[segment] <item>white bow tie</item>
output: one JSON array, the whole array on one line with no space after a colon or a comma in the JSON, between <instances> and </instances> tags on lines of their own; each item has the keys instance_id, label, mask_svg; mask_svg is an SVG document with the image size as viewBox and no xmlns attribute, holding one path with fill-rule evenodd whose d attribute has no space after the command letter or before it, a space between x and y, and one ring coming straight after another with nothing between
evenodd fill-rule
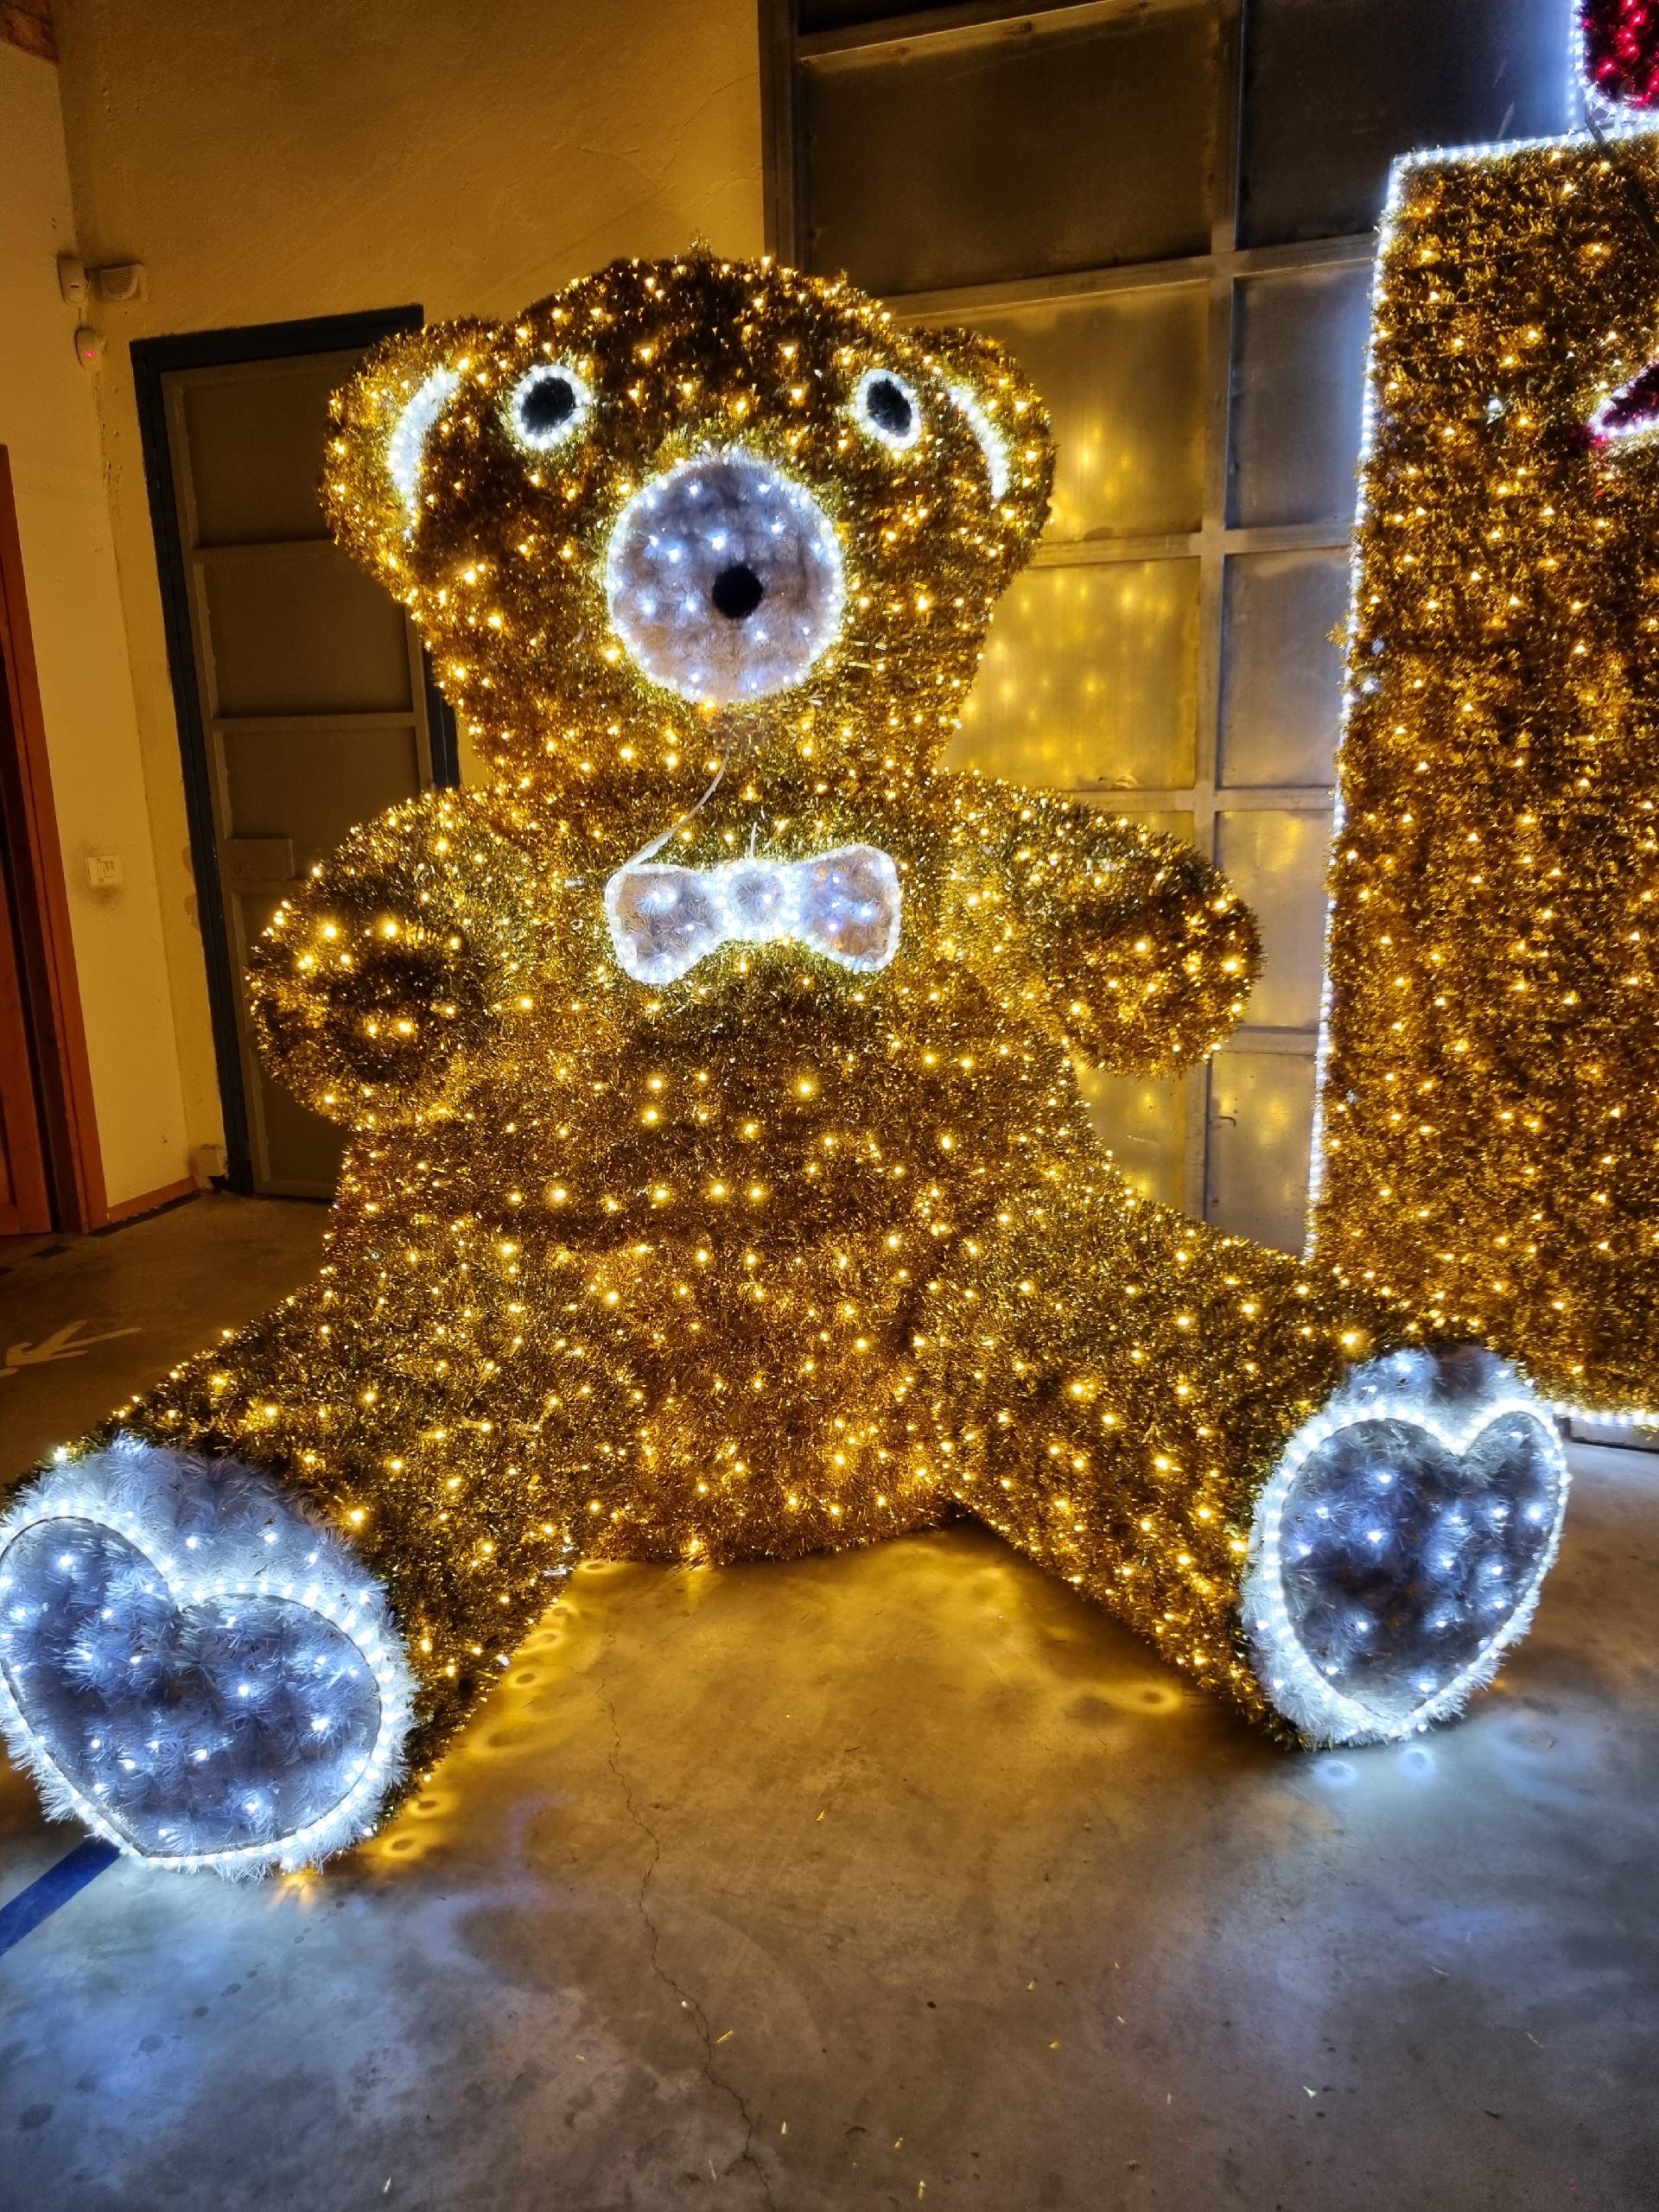
<instances>
[{"instance_id":1,"label":"white bow tie","mask_svg":"<svg viewBox=\"0 0 1659 2212\"><path fill-rule=\"evenodd\" d=\"M677 980L723 943L797 940L845 967L862 972L879 970L893 959L899 942L901 893L897 866L885 850L859 842L790 863L752 857L703 869L636 861L623 865L606 882L603 905L617 958L626 974L645 984L661 985Z\"/></svg>"}]
</instances>

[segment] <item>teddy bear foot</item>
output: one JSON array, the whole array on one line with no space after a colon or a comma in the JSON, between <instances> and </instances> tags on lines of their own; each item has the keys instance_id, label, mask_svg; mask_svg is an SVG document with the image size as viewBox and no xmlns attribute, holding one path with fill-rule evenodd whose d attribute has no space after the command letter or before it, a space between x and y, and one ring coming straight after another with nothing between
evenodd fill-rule
<instances>
[{"instance_id":1,"label":"teddy bear foot","mask_svg":"<svg viewBox=\"0 0 1659 2212\"><path fill-rule=\"evenodd\" d=\"M209 1461L134 1440L123 1440L54 1469L25 1489L0 1522L0 1726L14 1759L35 1775L48 1812L77 1818L129 1855L169 1867L245 1874L314 1863L370 1831L397 1775L411 1719L412 1681L380 1586L336 1536L306 1522L277 1478L233 1460Z\"/></svg>"},{"instance_id":2,"label":"teddy bear foot","mask_svg":"<svg viewBox=\"0 0 1659 2212\"><path fill-rule=\"evenodd\" d=\"M1447 1351L1404 1351L1366 1363L1290 1441L1260 1497L1242 1612L1258 1675L1281 1713L1315 1741L1361 1743L1396 1738L1454 1713L1495 1673L1501 1652L1525 1632L1557 1546L1569 1480L1550 1413L1513 1370L1490 1353L1471 1347Z\"/></svg>"}]
</instances>

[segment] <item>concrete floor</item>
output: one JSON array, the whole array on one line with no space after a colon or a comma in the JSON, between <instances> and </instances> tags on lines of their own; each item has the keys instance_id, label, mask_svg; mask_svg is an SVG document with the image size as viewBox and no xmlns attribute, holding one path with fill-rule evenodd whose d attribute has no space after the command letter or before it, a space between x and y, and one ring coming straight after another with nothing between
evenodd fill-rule
<instances>
[{"instance_id":1,"label":"concrete floor","mask_svg":"<svg viewBox=\"0 0 1659 2212\"><path fill-rule=\"evenodd\" d=\"M246 1890L115 1864L0 1958L0 2202L20 2212L335 2212L361 2207L621 2212L696 2203L815 2212L908 2206L1277 2212L1530 2212L1533 2207L1649 2212L1659 2202L1659 1459L1581 1448L1567 1541L1531 1638L1465 1724L1403 1749L1301 1758L1274 1750L1171 1679L1135 1640L968 1526L854 1556L697 1573L645 1567L582 1571L426 1796L373 1843L325 1875ZM311 1209L219 1198L52 1255L20 1256L0 1279L0 1341L36 1344L67 1322L136 1333L0 1379L0 1431L9 1466L85 1422L162 1363L304 1274L322 1223ZM64 1854L73 1833L41 1823L26 1783L0 1768L0 1907Z\"/></svg>"}]
</instances>

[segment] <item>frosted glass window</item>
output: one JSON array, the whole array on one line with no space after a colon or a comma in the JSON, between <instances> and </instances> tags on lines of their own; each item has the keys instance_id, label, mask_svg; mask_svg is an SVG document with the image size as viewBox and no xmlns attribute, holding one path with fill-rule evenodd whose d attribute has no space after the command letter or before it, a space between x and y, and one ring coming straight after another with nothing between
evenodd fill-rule
<instances>
[{"instance_id":1,"label":"frosted glass window","mask_svg":"<svg viewBox=\"0 0 1659 2212\"><path fill-rule=\"evenodd\" d=\"M1131 1187L1140 1195L1179 1209L1183 1203L1185 1130L1186 1076L1157 1078L1111 1075L1084 1065L1077 1075L1095 1128Z\"/></svg>"},{"instance_id":2,"label":"frosted glass window","mask_svg":"<svg viewBox=\"0 0 1659 2212\"><path fill-rule=\"evenodd\" d=\"M1195 531L1202 518L1208 302L1206 288L1183 284L972 316L974 326L1006 344L1039 391L1051 412L1059 452L1047 536L1049 543L1124 535Z\"/></svg>"},{"instance_id":3,"label":"frosted glass window","mask_svg":"<svg viewBox=\"0 0 1659 2212\"><path fill-rule=\"evenodd\" d=\"M1325 874L1331 823L1330 813L1264 810L1223 813L1217 816L1217 862L1259 920L1263 943L1263 969L1248 1004L1246 1019L1253 1027L1316 1029L1319 1006L1325 902Z\"/></svg>"},{"instance_id":4,"label":"frosted glass window","mask_svg":"<svg viewBox=\"0 0 1659 2212\"><path fill-rule=\"evenodd\" d=\"M809 66L803 73L810 265L844 270L878 294L921 290L1203 251L1209 244L1217 32L1212 0L1154 0L1154 4L1063 28L1020 23Z\"/></svg>"},{"instance_id":5,"label":"frosted glass window","mask_svg":"<svg viewBox=\"0 0 1659 2212\"><path fill-rule=\"evenodd\" d=\"M1554 133L1566 129L1572 0L1252 0L1246 9L1240 241L1248 245L1357 233L1373 227L1382 205L1390 160L1419 146L1460 144Z\"/></svg>"},{"instance_id":6,"label":"frosted glass window","mask_svg":"<svg viewBox=\"0 0 1659 2212\"><path fill-rule=\"evenodd\" d=\"M1354 512L1370 307L1370 270L1366 265L1291 272L1243 281L1236 291L1229 477L1229 521L1238 526L1260 526L1317 523L1347 524Z\"/></svg>"},{"instance_id":7,"label":"frosted glass window","mask_svg":"<svg viewBox=\"0 0 1659 2212\"><path fill-rule=\"evenodd\" d=\"M1027 569L1000 603L950 763L1033 785L1166 788L1191 783L1195 760L1198 563L1184 559Z\"/></svg>"},{"instance_id":8,"label":"frosted glass window","mask_svg":"<svg viewBox=\"0 0 1659 2212\"><path fill-rule=\"evenodd\" d=\"M1341 716L1342 655L1331 633L1345 621L1349 593L1348 555L1344 550L1234 556L1227 561L1225 576L1220 782L1232 787L1267 785L1331 785L1334 779L1334 755Z\"/></svg>"},{"instance_id":9,"label":"frosted glass window","mask_svg":"<svg viewBox=\"0 0 1659 2212\"><path fill-rule=\"evenodd\" d=\"M1297 1254L1303 1249L1314 1086L1313 1054L1238 1051L1219 1052L1211 1063L1211 1099L1205 1217L1216 1227Z\"/></svg>"}]
</instances>

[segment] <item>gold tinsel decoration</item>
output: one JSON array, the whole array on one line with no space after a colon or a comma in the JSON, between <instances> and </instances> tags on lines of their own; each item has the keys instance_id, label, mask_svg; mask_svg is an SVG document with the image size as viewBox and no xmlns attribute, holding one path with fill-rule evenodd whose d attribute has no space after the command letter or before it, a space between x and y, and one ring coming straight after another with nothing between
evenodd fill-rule
<instances>
[{"instance_id":1,"label":"gold tinsel decoration","mask_svg":"<svg viewBox=\"0 0 1659 2212\"><path fill-rule=\"evenodd\" d=\"M444 324L384 344L339 398L324 493L336 535L410 610L489 782L403 805L357 832L282 912L254 960L255 1018L270 1061L306 1101L353 1132L321 1276L126 1410L118 1427L280 1469L386 1581L421 1688L417 1765L469 1709L578 1558L721 1562L870 1541L968 1510L1139 1630L1194 1681L1268 1718L1237 1616L1255 1499L1286 1441L1365 1356L1414 1340L1416 1323L1386 1300L1132 1196L1094 1135L1073 1062L1148 1071L1201 1060L1236 1021L1258 962L1254 923L1218 874L1192 850L1086 804L942 769L997 596L1029 556L1045 517L1052 455L1044 410L1006 355L963 333L904 334L849 283L703 256L611 266L501 325ZM802 683L750 706L695 707L640 673L607 611L607 552L619 513L647 480L713 448L742 451L805 487L831 520L847 580L840 630ZM762 848L790 857L862 842L892 855L902 880L902 936L889 966L860 974L791 942L731 944L660 989L623 972L601 909L612 872L672 830L664 858L704 868ZM592 405L574 433L543 452L513 436L510 400L537 363L562 364ZM917 399L921 431L901 450L859 421L857 395L872 371L899 375ZM416 460L392 442L429 412Z\"/></svg>"},{"instance_id":2,"label":"gold tinsel decoration","mask_svg":"<svg viewBox=\"0 0 1659 2212\"><path fill-rule=\"evenodd\" d=\"M1371 425L1358 536L1330 938L1330 1001L1322 1094L1323 1188L1313 1214L1319 1255L1352 1281L1406 1295L1440 1326L1486 1338L1562 1399L1618 1410L1659 1408L1659 1055L1653 950L1659 886L1659 792L1654 772L1659 690L1659 453L1633 400L1628 427L1608 435L1598 418L1659 353L1659 153L1647 137L1416 158L1398 172L1379 265L1370 378Z\"/></svg>"}]
</instances>

